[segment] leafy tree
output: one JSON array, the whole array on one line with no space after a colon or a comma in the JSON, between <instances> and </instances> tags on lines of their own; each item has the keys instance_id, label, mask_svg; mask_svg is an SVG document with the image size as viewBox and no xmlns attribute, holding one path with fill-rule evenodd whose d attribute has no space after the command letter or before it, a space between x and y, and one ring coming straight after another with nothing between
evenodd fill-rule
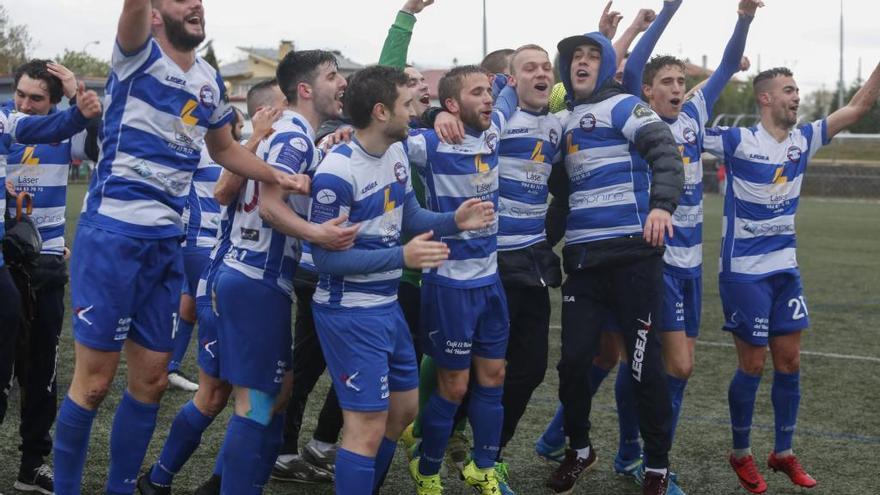
<instances>
[{"instance_id":1,"label":"leafy tree","mask_svg":"<svg viewBox=\"0 0 880 495\"><path fill-rule=\"evenodd\" d=\"M849 128L850 132L858 134L871 134L880 133L880 102L875 102L871 110L858 122ZM844 94L844 104L847 104L861 87L863 82L858 80L853 82ZM831 103L829 114L839 108L835 92L835 97Z\"/></svg>"},{"instance_id":2,"label":"leafy tree","mask_svg":"<svg viewBox=\"0 0 880 495\"><path fill-rule=\"evenodd\" d=\"M25 25L16 25L12 23L4 6L0 4L0 73L10 73L14 71L16 67L26 62L28 58L27 55L32 41Z\"/></svg>"},{"instance_id":3,"label":"leafy tree","mask_svg":"<svg viewBox=\"0 0 880 495\"><path fill-rule=\"evenodd\" d=\"M108 77L110 70L110 66L109 62L93 56L83 51L73 51L65 49L63 54L56 56L55 61L69 69L80 77L86 76L101 77Z\"/></svg>"}]
</instances>

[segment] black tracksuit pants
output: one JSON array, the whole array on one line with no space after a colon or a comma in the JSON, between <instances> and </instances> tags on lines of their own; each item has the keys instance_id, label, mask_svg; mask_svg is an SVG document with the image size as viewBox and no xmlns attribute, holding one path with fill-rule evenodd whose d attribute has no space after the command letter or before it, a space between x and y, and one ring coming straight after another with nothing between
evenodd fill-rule
<instances>
[{"instance_id":1,"label":"black tracksuit pants","mask_svg":"<svg viewBox=\"0 0 880 495\"><path fill-rule=\"evenodd\" d=\"M500 445L502 450L514 435L517 426L526 409L534 391L543 381L548 361L548 338L551 308L548 287L513 286L508 284L504 287L507 298L510 321L510 330L506 357L507 361L502 402L504 409L504 414Z\"/></svg>"},{"instance_id":2,"label":"black tracksuit pants","mask_svg":"<svg viewBox=\"0 0 880 495\"><path fill-rule=\"evenodd\" d=\"M597 354L605 314L609 310L616 316L622 330L627 356L631 365L637 398L640 430L644 443L645 465L652 468L664 468L668 466L668 453L670 446L671 408L659 340L653 326L659 320L662 307L662 255L655 255L631 261L605 264L571 273L562 286L562 355L558 367L560 383L559 396L565 410L564 427L572 448L579 449L589 446L591 395L584 392L591 389L589 374L593 356Z\"/></svg>"},{"instance_id":3,"label":"black tracksuit pants","mask_svg":"<svg viewBox=\"0 0 880 495\"><path fill-rule=\"evenodd\" d=\"M52 440L50 430L56 418L57 404L57 350L64 317L64 291L67 275L65 262L61 256L41 255L39 262L40 268L29 281L35 289L32 309L33 320L19 326L18 335L10 342L3 336L0 378L0 383L9 384L11 367L14 361L14 372L21 390L21 411L20 434L22 442L19 448L22 452L21 469L28 472L43 464L44 458L52 453ZM7 407L7 393L0 394L0 411L5 412ZM0 298L6 298L11 292L1 279ZM5 335L8 320L2 319ZM0 279L6 276L0 273Z\"/></svg>"},{"instance_id":4,"label":"black tracksuit pants","mask_svg":"<svg viewBox=\"0 0 880 495\"><path fill-rule=\"evenodd\" d=\"M280 454L294 454L298 453L299 436L308 397L320 377L326 368L326 364L315 327L311 306L315 290L314 286L295 285L294 289L296 304L296 312L294 328L293 373L293 391L287 410L284 431L284 443ZM313 436L316 440L328 443L336 443L343 424L342 412L336 395L331 384L324 401Z\"/></svg>"}]
</instances>

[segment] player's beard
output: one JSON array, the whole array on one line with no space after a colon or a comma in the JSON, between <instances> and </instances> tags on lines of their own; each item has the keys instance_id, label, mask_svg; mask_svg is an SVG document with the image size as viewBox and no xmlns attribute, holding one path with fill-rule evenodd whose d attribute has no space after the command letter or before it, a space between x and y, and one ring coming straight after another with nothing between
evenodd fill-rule
<instances>
[{"instance_id":1,"label":"player's beard","mask_svg":"<svg viewBox=\"0 0 880 495\"><path fill-rule=\"evenodd\" d=\"M179 50L184 51L188 51L193 50L199 46L205 39L204 26L204 20L202 23L202 34L196 35L187 32L186 25L184 21L172 18L163 13L162 16L166 35L170 43Z\"/></svg>"},{"instance_id":2,"label":"player's beard","mask_svg":"<svg viewBox=\"0 0 880 495\"><path fill-rule=\"evenodd\" d=\"M476 109L465 109L463 106L460 115L462 123L467 127L477 131L485 131L489 126L481 121L480 116L480 112Z\"/></svg>"}]
</instances>

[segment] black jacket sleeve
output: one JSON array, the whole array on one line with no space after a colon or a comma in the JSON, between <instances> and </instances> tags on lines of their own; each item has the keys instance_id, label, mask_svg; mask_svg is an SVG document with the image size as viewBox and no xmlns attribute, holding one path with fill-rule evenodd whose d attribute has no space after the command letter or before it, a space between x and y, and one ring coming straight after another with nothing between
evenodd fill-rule
<instances>
[{"instance_id":1,"label":"black jacket sleeve","mask_svg":"<svg viewBox=\"0 0 880 495\"><path fill-rule=\"evenodd\" d=\"M102 120L99 117L90 121L86 129L87 131L85 145L85 154L92 162L98 162L100 151L100 128L102 124Z\"/></svg>"},{"instance_id":2,"label":"black jacket sleeve","mask_svg":"<svg viewBox=\"0 0 880 495\"><path fill-rule=\"evenodd\" d=\"M636 135L635 144L638 152L647 162L652 170L652 178L650 202L650 209L659 208L673 213L677 207L684 184L684 172L682 159L669 126L663 122L656 122L643 126Z\"/></svg>"},{"instance_id":3,"label":"black jacket sleeve","mask_svg":"<svg viewBox=\"0 0 880 495\"><path fill-rule=\"evenodd\" d=\"M555 246L564 236L566 228L566 222L569 211L568 201L569 193L569 179L564 164L560 163L553 166L548 182L548 188L552 198L547 213L545 221L545 227L547 235L547 240L550 246Z\"/></svg>"}]
</instances>

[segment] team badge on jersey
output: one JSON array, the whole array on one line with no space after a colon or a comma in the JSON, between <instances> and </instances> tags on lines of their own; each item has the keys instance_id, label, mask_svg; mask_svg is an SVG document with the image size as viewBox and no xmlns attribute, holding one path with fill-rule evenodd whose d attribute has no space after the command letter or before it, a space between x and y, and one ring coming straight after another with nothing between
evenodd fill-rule
<instances>
[{"instance_id":1,"label":"team badge on jersey","mask_svg":"<svg viewBox=\"0 0 880 495\"><path fill-rule=\"evenodd\" d=\"M319 203L326 205L330 205L336 202L337 196L335 192L330 189L323 189L317 193L316 198Z\"/></svg>"},{"instance_id":2,"label":"team badge on jersey","mask_svg":"<svg viewBox=\"0 0 880 495\"><path fill-rule=\"evenodd\" d=\"M651 117L653 113L650 108L643 104L639 103L634 106L632 113L632 115L638 118L644 118Z\"/></svg>"},{"instance_id":3,"label":"team badge on jersey","mask_svg":"<svg viewBox=\"0 0 880 495\"><path fill-rule=\"evenodd\" d=\"M394 166L394 171L395 177L398 183L405 185L408 179L408 175L407 173L406 166L400 162L396 162Z\"/></svg>"},{"instance_id":4,"label":"team badge on jersey","mask_svg":"<svg viewBox=\"0 0 880 495\"><path fill-rule=\"evenodd\" d=\"M549 139L551 143L554 147L558 145L559 139L559 135L556 129L551 129L549 132Z\"/></svg>"},{"instance_id":5,"label":"team badge on jersey","mask_svg":"<svg viewBox=\"0 0 880 495\"><path fill-rule=\"evenodd\" d=\"M799 147L795 146L791 146L787 151L787 157L790 161L795 163L800 161L801 155L802 155L802 151Z\"/></svg>"},{"instance_id":6,"label":"team badge on jersey","mask_svg":"<svg viewBox=\"0 0 880 495\"><path fill-rule=\"evenodd\" d=\"M208 85L204 85L200 90L199 94L200 102L204 105L213 108L216 104L214 92L212 88Z\"/></svg>"},{"instance_id":7,"label":"team badge on jersey","mask_svg":"<svg viewBox=\"0 0 880 495\"><path fill-rule=\"evenodd\" d=\"M685 141L689 144L694 145L697 143L697 135L693 128L687 127L683 132L683 137Z\"/></svg>"},{"instance_id":8,"label":"team badge on jersey","mask_svg":"<svg viewBox=\"0 0 880 495\"><path fill-rule=\"evenodd\" d=\"M587 113L579 120L579 125L582 130L586 132L591 132L595 129L597 124L597 120L595 116L591 113Z\"/></svg>"},{"instance_id":9,"label":"team badge on jersey","mask_svg":"<svg viewBox=\"0 0 880 495\"><path fill-rule=\"evenodd\" d=\"M486 134L485 140L486 144L492 153L494 153L496 149L498 140L498 135L493 132Z\"/></svg>"}]
</instances>

